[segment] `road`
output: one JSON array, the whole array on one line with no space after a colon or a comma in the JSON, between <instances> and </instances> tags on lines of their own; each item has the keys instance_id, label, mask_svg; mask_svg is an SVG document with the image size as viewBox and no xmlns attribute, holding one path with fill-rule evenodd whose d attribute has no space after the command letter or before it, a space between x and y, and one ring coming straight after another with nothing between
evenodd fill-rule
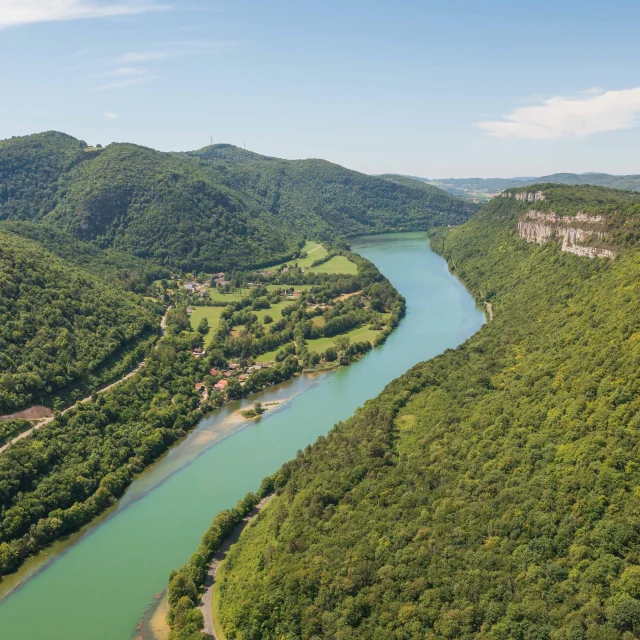
<instances>
[{"instance_id":1,"label":"road","mask_svg":"<svg viewBox=\"0 0 640 640\"><path fill-rule=\"evenodd\" d=\"M41 429L54 420L54 416L50 416L38 422L35 426L12 439L0 448L0 454L12 444L22 439L27 437L37 430ZM103 393L113 388L139 372L146 362L146 358L134 369L120 378L106 386L97 390L97 393ZM78 406L91 400L91 395L78 401L74 404L62 411L61 414L65 414ZM165 332L167 313L171 307L169 307L160 321L161 335L163 336Z\"/></svg>"},{"instance_id":2,"label":"road","mask_svg":"<svg viewBox=\"0 0 640 640\"><path fill-rule=\"evenodd\" d=\"M210 566L205 582L205 590L201 602L200 608L204 618L204 632L216 640L223 640L217 637L213 621L212 594L215 577L219 564L225 558L228 551L232 544L236 542L242 532L268 503L273 498L274 494L270 494L260 501L256 506L235 528L221 546L219 550L215 555Z\"/></svg>"}]
</instances>

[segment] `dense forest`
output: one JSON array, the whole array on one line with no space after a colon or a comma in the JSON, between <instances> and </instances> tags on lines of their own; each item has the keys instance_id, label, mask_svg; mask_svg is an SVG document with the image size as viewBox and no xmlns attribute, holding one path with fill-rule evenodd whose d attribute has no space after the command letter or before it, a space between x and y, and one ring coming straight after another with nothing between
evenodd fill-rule
<instances>
[{"instance_id":1,"label":"dense forest","mask_svg":"<svg viewBox=\"0 0 640 640\"><path fill-rule=\"evenodd\" d=\"M24 220L42 222L102 249L116 249L173 269L218 271L225 269L244 269L275 264L296 255L306 238L327 239L359 234L401 230L423 230L443 224L457 224L467 219L477 208L434 187L430 191L361 174L321 160L286 161L252 154L228 145L216 145L191 153L164 153L131 144L113 144L104 149L87 148L84 142L59 133L50 132L0 142L0 220Z\"/></svg>"},{"instance_id":2,"label":"dense forest","mask_svg":"<svg viewBox=\"0 0 640 640\"><path fill-rule=\"evenodd\" d=\"M53 393L95 372L121 350L157 327L160 319L153 305L58 258L36 243L13 234L0 232L0 415L35 403L50 402Z\"/></svg>"},{"instance_id":3,"label":"dense forest","mask_svg":"<svg viewBox=\"0 0 640 640\"><path fill-rule=\"evenodd\" d=\"M632 242L620 247L617 260L585 258L562 252L559 243L531 244L519 239L515 226L529 206L513 198L496 198L464 226L434 233L433 244L481 303L491 302L495 318L466 343L414 368L388 386L381 394L288 463L267 482L278 490L276 497L228 554L220 604L221 623L228 639L295 638L383 639L452 638L587 640L625 640L640 636L640 437L638 428L640 375L640 251ZM202 565L220 530L219 521L186 567L171 576L173 638L199 639L197 593ZM548 193L547 204L559 211L567 197L575 197L609 217L621 212L620 193L610 192L608 204L583 187L559 187ZM624 221L634 217L634 205L629 203Z\"/></svg>"}]
</instances>

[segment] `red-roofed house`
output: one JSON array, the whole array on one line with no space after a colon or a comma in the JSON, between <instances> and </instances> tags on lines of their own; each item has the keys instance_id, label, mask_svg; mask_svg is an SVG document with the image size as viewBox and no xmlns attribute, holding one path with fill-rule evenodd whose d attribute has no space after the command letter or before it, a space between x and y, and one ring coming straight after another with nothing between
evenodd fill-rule
<instances>
[{"instance_id":1,"label":"red-roofed house","mask_svg":"<svg viewBox=\"0 0 640 640\"><path fill-rule=\"evenodd\" d=\"M219 382L214 385L214 389L221 391L225 390L228 384L228 380L220 380Z\"/></svg>"}]
</instances>

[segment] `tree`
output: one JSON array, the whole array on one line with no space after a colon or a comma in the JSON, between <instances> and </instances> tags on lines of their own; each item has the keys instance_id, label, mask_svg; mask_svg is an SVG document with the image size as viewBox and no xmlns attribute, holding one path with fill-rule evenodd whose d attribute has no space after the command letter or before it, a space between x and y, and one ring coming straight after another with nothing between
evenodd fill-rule
<instances>
[{"instance_id":1,"label":"tree","mask_svg":"<svg viewBox=\"0 0 640 640\"><path fill-rule=\"evenodd\" d=\"M207 318L203 317L200 321L197 328L198 333L205 335L208 333L209 329L209 323Z\"/></svg>"},{"instance_id":2,"label":"tree","mask_svg":"<svg viewBox=\"0 0 640 640\"><path fill-rule=\"evenodd\" d=\"M263 323L266 325L271 324L273 321L273 319L269 314L265 315L263 319Z\"/></svg>"},{"instance_id":3,"label":"tree","mask_svg":"<svg viewBox=\"0 0 640 640\"><path fill-rule=\"evenodd\" d=\"M337 360L338 356L336 349L334 347L330 347L325 351L324 358L327 362L333 362Z\"/></svg>"},{"instance_id":4,"label":"tree","mask_svg":"<svg viewBox=\"0 0 640 640\"><path fill-rule=\"evenodd\" d=\"M243 393L243 389L240 382L237 378L230 378L226 390L229 399L238 399L242 397Z\"/></svg>"}]
</instances>

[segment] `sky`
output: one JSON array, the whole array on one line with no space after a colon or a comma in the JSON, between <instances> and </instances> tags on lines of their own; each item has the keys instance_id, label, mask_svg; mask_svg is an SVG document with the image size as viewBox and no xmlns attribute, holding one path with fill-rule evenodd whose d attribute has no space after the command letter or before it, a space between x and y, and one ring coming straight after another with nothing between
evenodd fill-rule
<instances>
[{"instance_id":1,"label":"sky","mask_svg":"<svg viewBox=\"0 0 640 640\"><path fill-rule=\"evenodd\" d=\"M287 158L321 157L364 173L396 173L433 178L538 176L561 171L578 172L640 173L640 38L636 37L640 16L639 0L515 0L325 0L318 2L287 0L0 0L0 139L49 130L63 131L91 143L130 142L168 151L198 149L212 142L233 143L263 154Z\"/></svg>"}]
</instances>

